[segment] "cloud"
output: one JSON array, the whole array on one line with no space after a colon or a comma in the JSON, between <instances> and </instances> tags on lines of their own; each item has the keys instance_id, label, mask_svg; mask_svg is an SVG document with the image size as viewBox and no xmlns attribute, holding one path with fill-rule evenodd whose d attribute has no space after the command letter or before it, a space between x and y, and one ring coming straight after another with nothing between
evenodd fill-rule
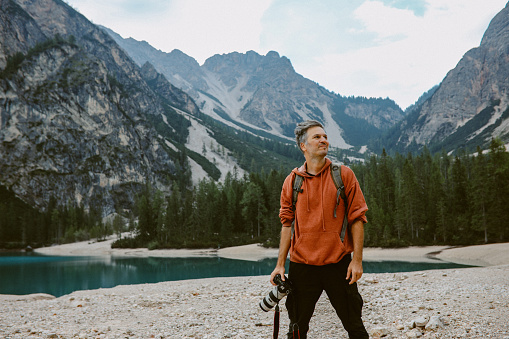
<instances>
[{"instance_id":1,"label":"cloud","mask_svg":"<svg viewBox=\"0 0 509 339\"><path fill-rule=\"evenodd\" d=\"M479 45L481 37L489 21L503 6L500 0L500 9L495 6L488 12L485 7L486 2L458 0L443 1L439 0L428 0L425 12L418 16L412 9L403 9L387 6L383 1L365 1L352 12L362 29L350 30L346 34L354 35L375 36L370 41L370 45L335 53L317 54L310 60L295 64L295 68L305 76L318 82L325 87L343 95L387 97L394 99L404 108L413 103L421 94L440 82L468 50ZM472 26L472 22L478 23Z\"/></svg>"},{"instance_id":2,"label":"cloud","mask_svg":"<svg viewBox=\"0 0 509 339\"><path fill-rule=\"evenodd\" d=\"M416 101L421 94L440 82L468 50L478 46L490 20L507 4L504 0L291 0L67 0L93 22L111 28L125 38L132 37L138 40L145 40L153 46L166 52L177 48L202 63L211 55L253 50L261 54L274 50L290 59L296 71L306 77L339 94L372 97L390 97L404 108Z\"/></svg>"},{"instance_id":3,"label":"cloud","mask_svg":"<svg viewBox=\"0 0 509 339\"><path fill-rule=\"evenodd\" d=\"M174 1L173 10L169 15L168 20L165 24L168 30L165 34L158 37L159 45L165 46L169 49L178 48L184 48L186 52L201 62L216 53L220 54L232 52L244 52L258 49L260 44L261 20L263 13L269 4L271 0L251 0L247 1L229 0L212 1L186 0Z\"/></svg>"},{"instance_id":4,"label":"cloud","mask_svg":"<svg viewBox=\"0 0 509 339\"><path fill-rule=\"evenodd\" d=\"M68 0L68 2L93 22L110 28L125 38L131 37L138 40L145 40L155 47L164 51L169 52L175 49L179 49L202 63L209 57L216 53L243 52L260 49L261 17L270 4L271 0L217 0L213 1L195 0L84 0Z\"/></svg>"},{"instance_id":5,"label":"cloud","mask_svg":"<svg viewBox=\"0 0 509 339\"><path fill-rule=\"evenodd\" d=\"M297 0L275 0L265 13L262 19L263 27L261 38L261 47L275 50L292 57L292 61L307 58L325 53L336 53L363 46L368 46L374 35L369 32L360 32L361 26L351 15L354 9L362 4L363 0L325 0L319 1ZM359 33L355 35L350 34L348 30L353 31L357 30Z\"/></svg>"}]
</instances>

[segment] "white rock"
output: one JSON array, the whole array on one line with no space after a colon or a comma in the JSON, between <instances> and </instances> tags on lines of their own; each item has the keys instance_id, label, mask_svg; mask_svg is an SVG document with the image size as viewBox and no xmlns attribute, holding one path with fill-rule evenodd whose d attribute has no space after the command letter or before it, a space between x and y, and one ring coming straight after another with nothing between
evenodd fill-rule
<instances>
[{"instance_id":1,"label":"white rock","mask_svg":"<svg viewBox=\"0 0 509 339\"><path fill-rule=\"evenodd\" d=\"M422 316L414 320L416 326L419 327L425 327L426 325L429 321L429 317L427 316Z\"/></svg>"},{"instance_id":2,"label":"white rock","mask_svg":"<svg viewBox=\"0 0 509 339\"><path fill-rule=\"evenodd\" d=\"M429 320L425 327L426 330L432 330L434 331L439 329L444 328L444 325L440 318L440 316L432 316Z\"/></svg>"},{"instance_id":3,"label":"white rock","mask_svg":"<svg viewBox=\"0 0 509 339\"><path fill-rule=\"evenodd\" d=\"M374 337L382 337L387 335L391 332L390 331L388 328L384 327L376 327L370 331L371 336Z\"/></svg>"},{"instance_id":4,"label":"white rock","mask_svg":"<svg viewBox=\"0 0 509 339\"><path fill-rule=\"evenodd\" d=\"M422 337L422 335L421 331L417 329L412 329L414 330L405 333L406 337L409 338L418 338Z\"/></svg>"}]
</instances>

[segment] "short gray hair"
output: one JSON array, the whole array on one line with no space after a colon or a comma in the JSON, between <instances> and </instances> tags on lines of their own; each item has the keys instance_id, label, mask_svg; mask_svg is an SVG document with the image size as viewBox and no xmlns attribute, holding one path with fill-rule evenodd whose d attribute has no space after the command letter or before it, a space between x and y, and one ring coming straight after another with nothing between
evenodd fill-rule
<instances>
[{"instance_id":1,"label":"short gray hair","mask_svg":"<svg viewBox=\"0 0 509 339\"><path fill-rule=\"evenodd\" d=\"M324 129L323 125L319 122L314 120L309 120L298 123L294 131L298 148L302 151L301 147L300 146L301 143L305 143L307 139L307 130L312 127L320 127Z\"/></svg>"}]
</instances>

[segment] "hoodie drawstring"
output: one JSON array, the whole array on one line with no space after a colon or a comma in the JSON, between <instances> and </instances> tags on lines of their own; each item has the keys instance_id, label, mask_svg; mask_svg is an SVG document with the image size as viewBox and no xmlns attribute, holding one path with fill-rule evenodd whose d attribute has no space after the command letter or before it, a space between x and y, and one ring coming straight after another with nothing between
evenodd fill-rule
<instances>
[{"instance_id":1,"label":"hoodie drawstring","mask_svg":"<svg viewBox=\"0 0 509 339\"><path fill-rule=\"evenodd\" d=\"M322 209L321 207L322 219L322 228L324 232L326 230L325 225L324 210L323 205L324 207L324 201L323 194L324 196L323 178L323 173L320 174L321 181L321 185L320 183L321 189L321 203Z\"/></svg>"},{"instance_id":2,"label":"hoodie drawstring","mask_svg":"<svg viewBox=\"0 0 509 339\"><path fill-rule=\"evenodd\" d=\"M304 190L306 193L307 211L309 212L310 210L309 197L309 193L308 184L307 180L304 180L304 183L306 187L305 187L306 189Z\"/></svg>"}]
</instances>

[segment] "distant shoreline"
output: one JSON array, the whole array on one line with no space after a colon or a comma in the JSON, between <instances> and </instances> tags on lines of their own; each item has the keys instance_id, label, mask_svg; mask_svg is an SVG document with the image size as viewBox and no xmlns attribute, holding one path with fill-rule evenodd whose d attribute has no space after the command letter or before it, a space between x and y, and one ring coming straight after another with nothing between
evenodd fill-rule
<instances>
[{"instance_id":1,"label":"distant shoreline","mask_svg":"<svg viewBox=\"0 0 509 339\"><path fill-rule=\"evenodd\" d=\"M108 240L97 242L91 242L87 241L34 249L34 252L41 254L66 256L67 255L80 256L99 255L145 257L218 257L251 261L257 261L269 258L278 258L278 248L265 248L258 244L254 244L216 249L163 249L149 250L145 248L129 249L112 249L110 244L117 239L111 236ZM434 262L438 259L443 261L461 264L479 266L493 266L509 264L509 243L491 244L461 247L441 246L426 246L420 247L416 246L401 248L364 248L363 257L364 261L385 261Z\"/></svg>"}]
</instances>

